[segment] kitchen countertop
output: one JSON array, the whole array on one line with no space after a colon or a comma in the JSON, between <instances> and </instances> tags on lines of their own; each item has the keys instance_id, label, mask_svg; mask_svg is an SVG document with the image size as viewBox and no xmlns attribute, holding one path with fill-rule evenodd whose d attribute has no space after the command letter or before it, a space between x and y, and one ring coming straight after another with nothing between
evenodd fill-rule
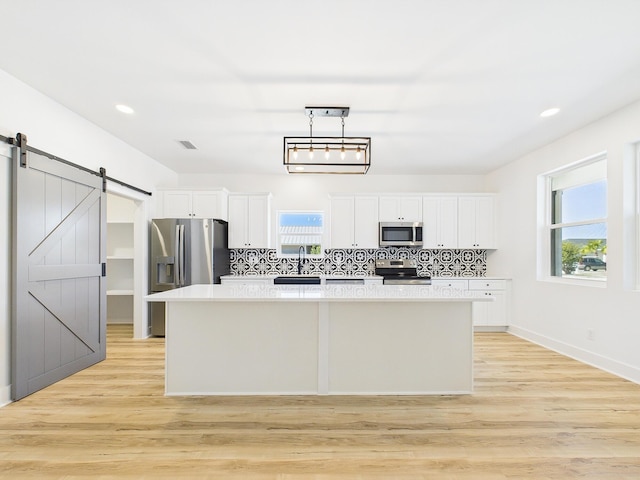
<instances>
[{"instance_id":1,"label":"kitchen countertop","mask_svg":"<svg viewBox=\"0 0 640 480\"><path fill-rule=\"evenodd\" d=\"M282 301L327 302L359 301L364 302L378 301L393 302L440 302L473 301L493 301L493 298L474 291L458 290L431 285L427 286L417 285L221 285L195 285L153 294L146 296L146 300L152 302L260 302Z\"/></svg>"},{"instance_id":2,"label":"kitchen countertop","mask_svg":"<svg viewBox=\"0 0 640 480\"><path fill-rule=\"evenodd\" d=\"M261 280L263 279L268 280L283 276L301 276L318 277L322 279L361 279L370 280L381 279L384 277L377 275L358 276L354 275L323 275L307 274L297 275L295 272L290 274L282 274L274 275L276 274L264 275L224 275L220 278L227 279L245 279L243 278ZM502 280L507 279L507 277L493 276L485 276L483 277L431 277L432 280Z\"/></svg>"},{"instance_id":3,"label":"kitchen countertop","mask_svg":"<svg viewBox=\"0 0 640 480\"><path fill-rule=\"evenodd\" d=\"M342 275L304 274L299 275L296 273L286 273L284 274L254 275L225 275L221 276L221 279L240 279L271 280L277 277L286 277L284 276L296 277L300 276L307 277L317 277L321 279L354 279L375 280L377 279L382 280L383 276L373 275L361 276L351 275Z\"/></svg>"},{"instance_id":4,"label":"kitchen countertop","mask_svg":"<svg viewBox=\"0 0 640 480\"><path fill-rule=\"evenodd\" d=\"M459 280L468 280L466 281L473 280L508 280L509 278L508 277L500 276L485 276L483 277L432 277L432 280L452 280L450 281Z\"/></svg>"}]
</instances>

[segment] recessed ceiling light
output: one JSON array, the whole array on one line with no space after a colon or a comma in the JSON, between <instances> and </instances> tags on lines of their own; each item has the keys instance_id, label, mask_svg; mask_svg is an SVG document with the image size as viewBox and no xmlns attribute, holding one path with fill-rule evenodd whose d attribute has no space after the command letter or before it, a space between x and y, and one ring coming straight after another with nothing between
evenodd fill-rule
<instances>
[{"instance_id":1,"label":"recessed ceiling light","mask_svg":"<svg viewBox=\"0 0 640 480\"><path fill-rule=\"evenodd\" d=\"M303 171L304 169L304 167L302 166L296 166L295 169L297 171Z\"/></svg>"},{"instance_id":2,"label":"recessed ceiling light","mask_svg":"<svg viewBox=\"0 0 640 480\"><path fill-rule=\"evenodd\" d=\"M559 114L560 109L556 107L554 107L546 110L541 113L540 112L540 117L548 117L556 115L558 112Z\"/></svg>"},{"instance_id":3,"label":"recessed ceiling light","mask_svg":"<svg viewBox=\"0 0 640 480\"><path fill-rule=\"evenodd\" d=\"M115 107L116 109L122 113L129 114L133 114L134 112L133 108L123 104L117 104Z\"/></svg>"}]
</instances>

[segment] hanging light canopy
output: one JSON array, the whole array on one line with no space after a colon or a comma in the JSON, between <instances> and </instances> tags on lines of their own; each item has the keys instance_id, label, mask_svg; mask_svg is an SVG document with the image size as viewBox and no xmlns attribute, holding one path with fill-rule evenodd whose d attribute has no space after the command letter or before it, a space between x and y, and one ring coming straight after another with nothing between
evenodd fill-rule
<instances>
[{"instance_id":1,"label":"hanging light canopy","mask_svg":"<svg viewBox=\"0 0 640 480\"><path fill-rule=\"evenodd\" d=\"M306 106L305 113L309 118L309 137L284 137L284 144L283 163L288 173L317 174L366 174L370 166L371 144L371 137L344 137L345 118L349 113L349 107L312 107ZM313 137L313 121L315 117L336 117L341 119L342 135L338 137Z\"/></svg>"}]
</instances>

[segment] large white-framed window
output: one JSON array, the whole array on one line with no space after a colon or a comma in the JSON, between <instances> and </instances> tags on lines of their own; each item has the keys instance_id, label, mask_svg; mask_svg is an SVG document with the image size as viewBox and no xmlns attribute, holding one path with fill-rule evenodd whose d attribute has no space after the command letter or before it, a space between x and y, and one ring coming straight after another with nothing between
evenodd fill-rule
<instances>
[{"instance_id":1,"label":"large white-framed window","mask_svg":"<svg viewBox=\"0 0 640 480\"><path fill-rule=\"evenodd\" d=\"M607 277L606 263L607 251L607 166L605 153L590 158L547 173L543 175L545 187L545 218L543 232L544 258L542 268L543 278L558 279L583 280L605 282Z\"/></svg>"},{"instance_id":2,"label":"large white-framed window","mask_svg":"<svg viewBox=\"0 0 640 480\"><path fill-rule=\"evenodd\" d=\"M279 257L297 257L302 253L308 258L320 258L323 254L324 220L324 212L320 211L278 211L277 216L278 220L277 253Z\"/></svg>"}]
</instances>

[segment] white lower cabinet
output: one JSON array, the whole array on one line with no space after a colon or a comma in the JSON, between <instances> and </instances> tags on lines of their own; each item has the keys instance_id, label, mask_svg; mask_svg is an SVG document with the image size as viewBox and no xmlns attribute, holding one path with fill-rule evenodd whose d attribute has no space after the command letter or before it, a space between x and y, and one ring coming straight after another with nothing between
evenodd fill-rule
<instances>
[{"instance_id":1,"label":"white lower cabinet","mask_svg":"<svg viewBox=\"0 0 640 480\"><path fill-rule=\"evenodd\" d=\"M509 281L505 279L440 279L432 279L432 285L442 288L449 288L459 290L472 290L496 299L492 302L472 302L472 308L473 320L474 326L477 331L503 331L507 329L508 323L509 295Z\"/></svg>"},{"instance_id":2,"label":"white lower cabinet","mask_svg":"<svg viewBox=\"0 0 640 480\"><path fill-rule=\"evenodd\" d=\"M467 290L469 281L465 279L444 279L432 279L432 285L437 286L442 288L447 287L456 290Z\"/></svg>"},{"instance_id":3,"label":"white lower cabinet","mask_svg":"<svg viewBox=\"0 0 640 480\"><path fill-rule=\"evenodd\" d=\"M508 323L508 293L509 281L502 279L495 279L489 280L477 279L469 280L469 290L479 291L488 296L495 298L494 302L473 302L472 306L473 312L474 327L478 330L506 330Z\"/></svg>"}]
</instances>

